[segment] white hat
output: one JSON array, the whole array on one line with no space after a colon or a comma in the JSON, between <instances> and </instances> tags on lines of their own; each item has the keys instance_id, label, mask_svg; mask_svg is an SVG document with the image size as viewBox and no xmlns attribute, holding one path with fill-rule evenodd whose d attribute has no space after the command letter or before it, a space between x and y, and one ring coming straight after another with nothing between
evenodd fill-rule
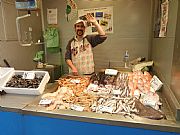
<instances>
[{"instance_id":1,"label":"white hat","mask_svg":"<svg viewBox=\"0 0 180 135\"><path fill-rule=\"evenodd\" d=\"M86 22L83 20L78 20L73 24L75 25L81 22L83 23L86 28Z\"/></svg>"}]
</instances>

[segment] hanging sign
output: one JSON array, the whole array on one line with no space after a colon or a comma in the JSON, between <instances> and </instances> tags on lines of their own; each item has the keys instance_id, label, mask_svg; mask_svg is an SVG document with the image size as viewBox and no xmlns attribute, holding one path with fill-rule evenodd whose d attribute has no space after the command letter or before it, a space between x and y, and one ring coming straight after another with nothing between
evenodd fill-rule
<instances>
[{"instance_id":1,"label":"hanging sign","mask_svg":"<svg viewBox=\"0 0 180 135\"><path fill-rule=\"evenodd\" d=\"M159 37L166 37L167 31L168 16L169 5L169 1L167 0L165 2L161 4L161 15L160 28Z\"/></svg>"},{"instance_id":2,"label":"hanging sign","mask_svg":"<svg viewBox=\"0 0 180 135\"><path fill-rule=\"evenodd\" d=\"M73 18L77 16L77 5L74 0L67 0L66 13L66 17L67 21L69 21L73 19Z\"/></svg>"}]
</instances>

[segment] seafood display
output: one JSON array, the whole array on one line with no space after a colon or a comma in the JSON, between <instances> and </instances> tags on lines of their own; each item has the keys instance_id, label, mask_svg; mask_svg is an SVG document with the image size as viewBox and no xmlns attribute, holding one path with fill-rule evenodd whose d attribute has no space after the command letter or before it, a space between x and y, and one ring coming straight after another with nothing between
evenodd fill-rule
<instances>
[{"instance_id":1,"label":"seafood display","mask_svg":"<svg viewBox=\"0 0 180 135\"><path fill-rule=\"evenodd\" d=\"M134 117L134 114L144 117L154 119L160 119L164 118L163 113L159 111L159 106L163 105L159 100L159 95L152 91L150 86L151 84L150 82L152 78L151 74L148 72L135 71L137 72L120 72L116 75L109 75L104 72L95 73L91 77L87 76L67 76L59 79L58 81L59 87L57 91L53 93L47 93L41 96L42 100L50 100L50 103L46 107L47 110L62 109L70 109L78 111L84 111L100 113L120 114L121 115L128 116L132 118Z\"/></svg>"},{"instance_id":2,"label":"seafood display","mask_svg":"<svg viewBox=\"0 0 180 135\"><path fill-rule=\"evenodd\" d=\"M5 87L9 87L22 88L38 88L40 83L41 83L41 81L43 78L43 76L37 76L36 74L34 79L24 79L22 75L15 75L6 83Z\"/></svg>"},{"instance_id":3,"label":"seafood display","mask_svg":"<svg viewBox=\"0 0 180 135\"><path fill-rule=\"evenodd\" d=\"M91 111L90 108L95 100L96 100L96 97L92 95L86 93L82 93L79 95L78 96L73 93L73 90L67 87L59 87L57 91L53 93L47 93L45 94L40 98L48 100L47 99L51 101L47 108L47 110L62 109L69 109L78 110L79 107L82 111Z\"/></svg>"},{"instance_id":4,"label":"seafood display","mask_svg":"<svg viewBox=\"0 0 180 135\"><path fill-rule=\"evenodd\" d=\"M106 75L103 73L100 74L100 76L94 78L94 77L91 78L91 82L87 88L87 92L89 93L93 93L97 95L101 95L106 94L104 95L110 94L115 95L119 97L129 97L130 91L128 85L128 73L120 73L120 72L116 75L118 76Z\"/></svg>"},{"instance_id":5,"label":"seafood display","mask_svg":"<svg viewBox=\"0 0 180 135\"><path fill-rule=\"evenodd\" d=\"M59 86L63 87L67 87L71 89L75 95L80 95L86 88L89 84L89 79L91 78L87 76L66 76L68 77L63 77L58 80Z\"/></svg>"},{"instance_id":6,"label":"seafood display","mask_svg":"<svg viewBox=\"0 0 180 135\"><path fill-rule=\"evenodd\" d=\"M128 76L129 82L128 80L128 85L131 90L131 95L133 96L139 93L140 94L145 94L149 92L150 90L150 82L152 78L152 77L149 72L145 71L143 74L141 71L137 71L135 72L129 73ZM138 94L137 96L139 96Z\"/></svg>"},{"instance_id":7,"label":"seafood display","mask_svg":"<svg viewBox=\"0 0 180 135\"><path fill-rule=\"evenodd\" d=\"M138 115L139 116L151 119L158 120L162 119L166 119L166 117L162 112L155 109L149 106L146 106L139 101L140 100L135 100L135 104L136 108L140 109L139 110Z\"/></svg>"},{"instance_id":8,"label":"seafood display","mask_svg":"<svg viewBox=\"0 0 180 135\"><path fill-rule=\"evenodd\" d=\"M35 95L39 95L42 94L45 89L46 85L48 82L50 78L49 73L46 71L29 71L17 70L13 72L12 72L11 76L8 77L5 81L1 87L1 89L5 91L6 93L21 94Z\"/></svg>"},{"instance_id":9,"label":"seafood display","mask_svg":"<svg viewBox=\"0 0 180 135\"><path fill-rule=\"evenodd\" d=\"M103 112L114 114L121 114L125 116L126 115L127 115L133 118L133 113L138 114L139 111L138 110L135 106L135 98L131 97L122 98L113 96L100 96L98 100L94 102L92 106L91 107L92 111L98 113L105 113Z\"/></svg>"}]
</instances>

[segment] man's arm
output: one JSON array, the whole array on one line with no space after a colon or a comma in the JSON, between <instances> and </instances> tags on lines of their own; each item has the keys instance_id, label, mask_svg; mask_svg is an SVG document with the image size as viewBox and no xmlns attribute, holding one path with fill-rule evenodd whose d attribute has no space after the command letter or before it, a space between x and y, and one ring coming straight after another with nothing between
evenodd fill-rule
<instances>
[{"instance_id":1,"label":"man's arm","mask_svg":"<svg viewBox=\"0 0 180 135\"><path fill-rule=\"evenodd\" d=\"M106 35L104 31L97 21L95 17L93 17L89 12L86 16L87 21L93 23L96 28L97 28L98 34L104 36L102 35Z\"/></svg>"},{"instance_id":2,"label":"man's arm","mask_svg":"<svg viewBox=\"0 0 180 135\"><path fill-rule=\"evenodd\" d=\"M70 59L67 59L66 61L67 65L71 68L73 75L78 75L78 71L76 67L74 65Z\"/></svg>"},{"instance_id":3,"label":"man's arm","mask_svg":"<svg viewBox=\"0 0 180 135\"><path fill-rule=\"evenodd\" d=\"M92 47L94 47L98 45L99 44L100 44L105 41L107 37L106 34L102 28L98 23L95 17L93 17L89 12L86 16L87 21L93 23L93 24L96 28L98 32L98 35L88 35L87 38L90 43L91 43Z\"/></svg>"},{"instance_id":4,"label":"man's arm","mask_svg":"<svg viewBox=\"0 0 180 135\"><path fill-rule=\"evenodd\" d=\"M65 60L67 64L71 69L73 74L76 75L78 75L78 73L77 69L72 62L71 57L71 45L72 39L71 39L68 44L66 48L65 59Z\"/></svg>"}]
</instances>

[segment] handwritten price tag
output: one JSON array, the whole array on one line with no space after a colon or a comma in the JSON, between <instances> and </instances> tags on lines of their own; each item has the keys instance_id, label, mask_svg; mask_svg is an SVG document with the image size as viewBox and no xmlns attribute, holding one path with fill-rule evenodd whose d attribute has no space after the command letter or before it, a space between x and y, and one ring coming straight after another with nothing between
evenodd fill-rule
<instances>
[{"instance_id":1,"label":"handwritten price tag","mask_svg":"<svg viewBox=\"0 0 180 135\"><path fill-rule=\"evenodd\" d=\"M115 95L120 95L121 93L121 91L119 90L114 90L111 92Z\"/></svg>"},{"instance_id":2,"label":"handwritten price tag","mask_svg":"<svg viewBox=\"0 0 180 135\"><path fill-rule=\"evenodd\" d=\"M104 105L99 105L98 108L100 111L105 112L112 113L113 112L113 108L112 107L102 106Z\"/></svg>"},{"instance_id":3,"label":"handwritten price tag","mask_svg":"<svg viewBox=\"0 0 180 135\"><path fill-rule=\"evenodd\" d=\"M41 99L39 103L39 105L48 105L52 103L52 100L46 99Z\"/></svg>"},{"instance_id":4,"label":"handwritten price tag","mask_svg":"<svg viewBox=\"0 0 180 135\"><path fill-rule=\"evenodd\" d=\"M152 88L156 91L160 89L161 88L163 84L159 79L158 77L154 75L151 81L151 88Z\"/></svg>"},{"instance_id":5,"label":"handwritten price tag","mask_svg":"<svg viewBox=\"0 0 180 135\"><path fill-rule=\"evenodd\" d=\"M106 69L105 72L105 74L110 75L117 75L118 71L119 70L111 69Z\"/></svg>"},{"instance_id":6,"label":"handwritten price tag","mask_svg":"<svg viewBox=\"0 0 180 135\"><path fill-rule=\"evenodd\" d=\"M35 77L35 73L33 72L24 72L23 77L21 78L26 79L34 79Z\"/></svg>"},{"instance_id":7,"label":"handwritten price tag","mask_svg":"<svg viewBox=\"0 0 180 135\"><path fill-rule=\"evenodd\" d=\"M76 79L71 80L70 82L78 84L79 82L80 84L80 80Z\"/></svg>"},{"instance_id":8,"label":"handwritten price tag","mask_svg":"<svg viewBox=\"0 0 180 135\"><path fill-rule=\"evenodd\" d=\"M79 111L83 111L84 109L84 107L77 105L71 105L71 109L74 110Z\"/></svg>"}]
</instances>

